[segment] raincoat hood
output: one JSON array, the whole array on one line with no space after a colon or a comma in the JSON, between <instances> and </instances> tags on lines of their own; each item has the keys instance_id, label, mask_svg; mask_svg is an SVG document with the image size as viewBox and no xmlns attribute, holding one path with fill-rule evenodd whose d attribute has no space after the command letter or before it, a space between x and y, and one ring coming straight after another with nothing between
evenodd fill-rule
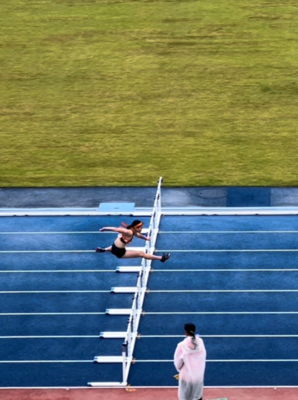
<instances>
[{"instance_id":1,"label":"raincoat hood","mask_svg":"<svg viewBox=\"0 0 298 400\"><path fill-rule=\"evenodd\" d=\"M199 351L200 349L200 341L199 336L196 335L195 338L195 344L192 342L194 341L192 337L188 336L184 339L183 344L183 346L185 350L188 354L190 352Z\"/></svg>"}]
</instances>

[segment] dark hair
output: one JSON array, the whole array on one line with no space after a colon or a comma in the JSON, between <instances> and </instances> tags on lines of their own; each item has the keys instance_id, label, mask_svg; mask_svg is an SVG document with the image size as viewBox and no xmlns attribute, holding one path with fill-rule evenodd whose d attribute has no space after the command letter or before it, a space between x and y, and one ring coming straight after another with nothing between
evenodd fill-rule
<instances>
[{"instance_id":1,"label":"dark hair","mask_svg":"<svg viewBox=\"0 0 298 400\"><path fill-rule=\"evenodd\" d=\"M134 220L131 224L127 226L127 229L130 229L135 227L139 225L143 225L143 222L139 220Z\"/></svg>"},{"instance_id":2,"label":"dark hair","mask_svg":"<svg viewBox=\"0 0 298 400\"><path fill-rule=\"evenodd\" d=\"M192 323L187 323L184 325L184 329L188 335L192 337L191 339L192 343L196 349L197 347L197 343L195 337L196 326Z\"/></svg>"}]
</instances>

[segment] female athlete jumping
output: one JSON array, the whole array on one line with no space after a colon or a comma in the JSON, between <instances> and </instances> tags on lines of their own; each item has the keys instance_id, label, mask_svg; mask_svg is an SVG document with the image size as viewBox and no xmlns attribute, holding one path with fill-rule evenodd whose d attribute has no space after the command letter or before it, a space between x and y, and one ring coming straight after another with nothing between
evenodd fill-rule
<instances>
[{"instance_id":1,"label":"female athlete jumping","mask_svg":"<svg viewBox=\"0 0 298 400\"><path fill-rule=\"evenodd\" d=\"M118 258L139 258L137 257L153 260L158 260L164 262L170 258L170 253L165 253L161 256L157 256L146 253L142 251L138 251L126 249L126 245L132 242L134 236L141 239L148 241L151 239L141 234L143 226L143 222L138 220L134 220L130 225L123 227L116 228L114 227L104 227L100 229L101 232L108 231L117 232L118 236L112 245L106 248L97 247L95 251L99 253L109 251Z\"/></svg>"}]
</instances>

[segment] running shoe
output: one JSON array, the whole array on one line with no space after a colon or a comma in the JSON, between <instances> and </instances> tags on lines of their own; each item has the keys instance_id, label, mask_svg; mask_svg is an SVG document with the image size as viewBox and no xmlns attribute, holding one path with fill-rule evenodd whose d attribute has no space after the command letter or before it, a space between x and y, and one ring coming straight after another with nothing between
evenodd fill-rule
<instances>
[{"instance_id":1,"label":"running shoe","mask_svg":"<svg viewBox=\"0 0 298 400\"><path fill-rule=\"evenodd\" d=\"M163 261L163 263L169 259L170 257L170 253L163 253L161 260L162 263Z\"/></svg>"},{"instance_id":2,"label":"running shoe","mask_svg":"<svg viewBox=\"0 0 298 400\"><path fill-rule=\"evenodd\" d=\"M103 248L97 247L95 250L96 252L101 253L107 251Z\"/></svg>"}]
</instances>

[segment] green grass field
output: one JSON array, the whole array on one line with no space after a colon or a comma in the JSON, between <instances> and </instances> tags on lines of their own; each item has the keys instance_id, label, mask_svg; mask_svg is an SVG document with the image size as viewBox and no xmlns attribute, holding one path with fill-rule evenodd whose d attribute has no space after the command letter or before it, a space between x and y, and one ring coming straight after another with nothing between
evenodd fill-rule
<instances>
[{"instance_id":1,"label":"green grass field","mask_svg":"<svg viewBox=\"0 0 298 400\"><path fill-rule=\"evenodd\" d=\"M199 0L1 0L0 20L0 187L47 186L154 186L159 176L164 176L164 186L297 186L298 138L298 2L293 0Z\"/></svg>"}]
</instances>

